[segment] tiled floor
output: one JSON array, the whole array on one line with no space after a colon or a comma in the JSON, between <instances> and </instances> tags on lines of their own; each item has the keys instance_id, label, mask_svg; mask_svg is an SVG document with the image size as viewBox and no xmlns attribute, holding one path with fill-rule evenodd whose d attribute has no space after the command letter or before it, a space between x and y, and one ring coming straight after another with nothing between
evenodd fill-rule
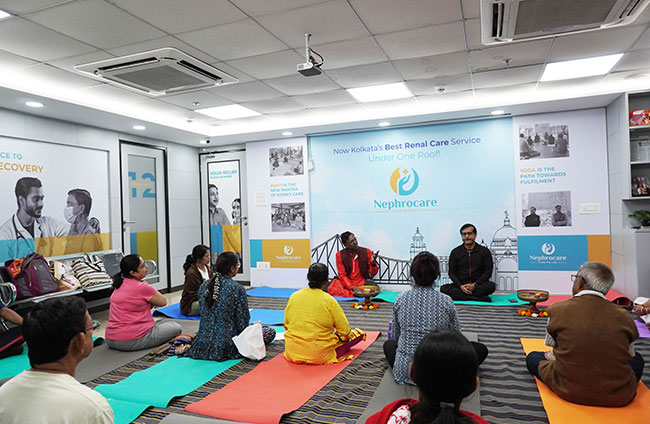
<instances>
[{"instance_id":1,"label":"tiled floor","mask_svg":"<svg viewBox=\"0 0 650 424\"><path fill-rule=\"evenodd\" d=\"M94 321L100 321L101 325L93 334L94 337L104 337L105 335L106 324L108 320L108 309L102 311L91 314ZM173 292L164 294L168 301L168 304L176 303L180 301L182 290L178 290ZM157 320L161 318L153 318Z\"/></svg>"}]
</instances>

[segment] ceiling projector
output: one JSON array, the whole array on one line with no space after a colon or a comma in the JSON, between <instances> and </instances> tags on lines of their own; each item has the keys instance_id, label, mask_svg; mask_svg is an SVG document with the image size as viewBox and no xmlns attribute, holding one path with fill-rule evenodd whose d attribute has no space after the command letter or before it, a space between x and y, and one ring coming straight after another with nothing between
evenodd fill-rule
<instances>
[{"instance_id":1,"label":"ceiling projector","mask_svg":"<svg viewBox=\"0 0 650 424\"><path fill-rule=\"evenodd\" d=\"M310 62L306 62L308 63L302 63L297 65L297 71L304 76L313 76L321 74L322 71L312 63Z\"/></svg>"},{"instance_id":2,"label":"ceiling projector","mask_svg":"<svg viewBox=\"0 0 650 424\"><path fill-rule=\"evenodd\" d=\"M308 77L311 76L320 75L322 72L320 68L323 64L323 60L322 56L309 47L309 41L312 34L305 34L305 63L301 63L297 65L297 71L304 76ZM311 54L318 56L320 60L318 60Z\"/></svg>"}]
</instances>

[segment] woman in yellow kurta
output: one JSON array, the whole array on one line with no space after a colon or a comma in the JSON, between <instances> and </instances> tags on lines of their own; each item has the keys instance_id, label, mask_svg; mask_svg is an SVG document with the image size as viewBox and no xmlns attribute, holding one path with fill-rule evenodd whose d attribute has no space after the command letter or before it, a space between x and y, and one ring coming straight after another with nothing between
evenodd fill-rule
<instances>
[{"instance_id":1,"label":"woman in yellow kurta","mask_svg":"<svg viewBox=\"0 0 650 424\"><path fill-rule=\"evenodd\" d=\"M326 264L316 263L310 266L308 273L309 286L293 294L289 299L285 312L284 326L286 330L285 335L285 348L284 357L291 362L311 364L329 364L351 358L344 355L352 346L365 338L365 333L357 329L351 329L343 310L335 299L322 289L328 281L328 270Z\"/></svg>"}]
</instances>

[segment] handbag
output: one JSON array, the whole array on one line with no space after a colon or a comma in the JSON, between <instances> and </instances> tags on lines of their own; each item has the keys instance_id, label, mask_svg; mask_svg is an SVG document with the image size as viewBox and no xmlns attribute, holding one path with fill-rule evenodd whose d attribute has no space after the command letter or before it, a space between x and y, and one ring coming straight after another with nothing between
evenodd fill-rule
<instances>
[{"instance_id":1,"label":"handbag","mask_svg":"<svg viewBox=\"0 0 650 424\"><path fill-rule=\"evenodd\" d=\"M240 354L246 358L258 361L264 359L266 355L266 350L263 338L261 321L257 321L247 327L238 335L233 337L232 339Z\"/></svg>"},{"instance_id":2,"label":"handbag","mask_svg":"<svg viewBox=\"0 0 650 424\"><path fill-rule=\"evenodd\" d=\"M11 283L17 288L17 300L40 296L57 291L58 287L49 267L46 259L41 255L37 253L32 253L23 258L19 269L15 260L10 260L5 263L11 276ZM8 268L14 268L13 271Z\"/></svg>"},{"instance_id":3,"label":"handbag","mask_svg":"<svg viewBox=\"0 0 650 424\"><path fill-rule=\"evenodd\" d=\"M87 288L102 285L112 284L113 281L111 277L106 273L104 265L101 259L94 255L85 254L85 257L73 261L71 266L75 276L81 284L81 288Z\"/></svg>"},{"instance_id":4,"label":"handbag","mask_svg":"<svg viewBox=\"0 0 650 424\"><path fill-rule=\"evenodd\" d=\"M75 277L74 272L71 268L64 263L60 261L52 261L50 265L53 274L56 281L59 286L59 291L68 290L75 290L81 288L81 284L79 280Z\"/></svg>"}]
</instances>

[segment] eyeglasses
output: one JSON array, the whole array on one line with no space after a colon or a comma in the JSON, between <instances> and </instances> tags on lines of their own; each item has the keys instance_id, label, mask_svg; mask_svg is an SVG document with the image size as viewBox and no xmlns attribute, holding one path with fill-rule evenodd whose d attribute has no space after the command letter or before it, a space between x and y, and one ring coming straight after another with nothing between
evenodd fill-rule
<instances>
[{"instance_id":1,"label":"eyeglasses","mask_svg":"<svg viewBox=\"0 0 650 424\"><path fill-rule=\"evenodd\" d=\"M474 234L474 232L463 232L460 234L464 237L470 236Z\"/></svg>"},{"instance_id":2,"label":"eyeglasses","mask_svg":"<svg viewBox=\"0 0 650 424\"><path fill-rule=\"evenodd\" d=\"M101 323L97 321L93 321L93 325L90 327L85 329L84 332L86 332L90 330L91 332L95 332L101 325Z\"/></svg>"}]
</instances>

